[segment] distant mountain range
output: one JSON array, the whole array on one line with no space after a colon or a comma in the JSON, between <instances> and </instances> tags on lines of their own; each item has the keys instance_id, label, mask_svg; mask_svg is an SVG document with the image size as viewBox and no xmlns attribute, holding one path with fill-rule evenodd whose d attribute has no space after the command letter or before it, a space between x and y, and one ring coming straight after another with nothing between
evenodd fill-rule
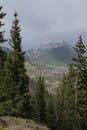
<instances>
[{"instance_id":1,"label":"distant mountain range","mask_svg":"<svg viewBox=\"0 0 87 130\"><path fill-rule=\"evenodd\" d=\"M29 57L29 58L32 63L32 64L36 64L39 65L37 64L44 65L64 65L68 64L73 60L71 59L75 56L75 52L72 46L64 41L58 41L60 42L45 43L42 44L38 46L27 51L26 52L27 57Z\"/></svg>"},{"instance_id":2,"label":"distant mountain range","mask_svg":"<svg viewBox=\"0 0 87 130\"><path fill-rule=\"evenodd\" d=\"M25 58L26 62L27 62L33 65L60 65L58 66L62 65L66 65L70 63L71 63L72 59L75 55L75 52L72 46L64 41L60 41L58 42L45 43L38 45L38 46L26 51L25 54ZM8 53L12 52L10 51L12 50L6 47L3 47L3 51L4 50Z\"/></svg>"}]
</instances>

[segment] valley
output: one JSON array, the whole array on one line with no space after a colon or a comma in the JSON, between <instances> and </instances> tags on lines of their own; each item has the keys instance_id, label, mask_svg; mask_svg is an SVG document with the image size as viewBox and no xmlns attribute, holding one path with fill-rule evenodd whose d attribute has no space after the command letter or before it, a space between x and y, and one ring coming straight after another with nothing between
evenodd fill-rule
<instances>
[{"instance_id":1,"label":"valley","mask_svg":"<svg viewBox=\"0 0 87 130\"><path fill-rule=\"evenodd\" d=\"M58 82L64 74L68 72L68 64L71 63L72 59L75 55L75 53L72 46L66 42L64 41L57 41L59 42L45 43L41 44L29 50L25 51L25 66L27 70L27 73L32 80L34 80L34 82L37 82L37 78L39 75L41 71L42 76L44 76L46 89L50 92L55 92L55 91L58 86ZM11 53L9 52L13 51L7 48L3 47L3 51L4 49L7 53ZM32 88L31 86L31 90L32 92ZM35 88L34 86L33 90Z\"/></svg>"},{"instance_id":2,"label":"valley","mask_svg":"<svg viewBox=\"0 0 87 130\"><path fill-rule=\"evenodd\" d=\"M64 74L68 72L68 64L72 61L72 57L76 54L75 53L72 46L67 43L63 41L60 42L49 43L45 43L41 44L40 45L27 51L26 52L26 61L25 65L27 69L27 73L36 83L37 79L38 75L39 77L40 71L43 76L44 76L45 80L46 89L50 92L55 92L55 91L58 86L58 82Z\"/></svg>"},{"instance_id":3,"label":"valley","mask_svg":"<svg viewBox=\"0 0 87 130\"><path fill-rule=\"evenodd\" d=\"M41 71L42 76L44 76L46 89L50 92L54 94L55 94L55 91L58 86L58 82L65 73L67 73L68 69L67 66L63 66L51 65L41 65L43 66L37 65L39 66L35 65L32 65L28 63L25 64L25 65L27 69L27 73L31 78L32 79L36 82L37 82L37 78L39 75Z\"/></svg>"}]
</instances>

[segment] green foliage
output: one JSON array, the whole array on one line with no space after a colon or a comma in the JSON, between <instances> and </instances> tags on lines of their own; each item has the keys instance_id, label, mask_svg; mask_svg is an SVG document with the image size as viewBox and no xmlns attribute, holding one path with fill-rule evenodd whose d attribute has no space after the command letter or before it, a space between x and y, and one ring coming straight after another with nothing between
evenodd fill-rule
<instances>
[{"instance_id":1,"label":"green foliage","mask_svg":"<svg viewBox=\"0 0 87 130\"><path fill-rule=\"evenodd\" d=\"M49 95L47 109L47 125L51 130L55 130L56 128L56 111L54 102L55 102L53 97Z\"/></svg>"},{"instance_id":2,"label":"green foliage","mask_svg":"<svg viewBox=\"0 0 87 130\"><path fill-rule=\"evenodd\" d=\"M63 77L62 82L61 90L62 94L62 104L63 102L62 107L62 117L63 127L67 126L66 127L66 129L73 130L75 127L75 79L76 81L75 76L73 65L74 64L70 64L69 69L69 70L68 74Z\"/></svg>"},{"instance_id":3,"label":"green foliage","mask_svg":"<svg viewBox=\"0 0 87 130\"><path fill-rule=\"evenodd\" d=\"M18 111L17 116L25 118L31 118L31 100L30 102L31 98L29 95L29 93L24 93L20 100L19 101L17 105L17 109Z\"/></svg>"},{"instance_id":4,"label":"green foliage","mask_svg":"<svg viewBox=\"0 0 87 130\"><path fill-rule=\"evenodd\" d=\"M20 34L21 30L19 25L19 21L17 17L17 13L15 11L14 16L14 18L10 32L10 37L9 44L10 44L12 48L12 52L10 52L7 58L7 54L4 51L0 45L0 116L9 115L18 117L17 116L25 118L31 118L47 125L51 130L55 130L56 128L60 130L87 130L87 57L85 56L86 50L85 46L83 43L82 38L80 35L79 39L74 48L76 55L73 59L73 63L69 65L69 70L67 74L62 78L61 84L58 88L57 96L56 100L56 104L55 106L55 101L53 97L48 94L47 93L45 89L44 76L43 78L40 72L40 74L37 81L37 86L35 98L34 96L31 100L31 96L29 94L29 78L27 74L26 74L24 53L21 46L22 39ZM60 50L59 52L57 49L51 50L51 52L47 52L43 57L46 64L48 64L48 59L52 60L53 64L59 62L53 60L58 58L57 57L59 54L59 59L61 64L62 63L62 59L65 59L67 55L63 55L66 53L64 53L60 56L61 52L61 49L66 52L66 48L59 48ZM0 6L0 28L4 25L1 20L5 17L6 14L2 12L2 6ZM4 31L0 31L0 44L1 44L6 41L4 38ZM49 53L51 53L53 57L49 57ZM63 62L69 62L69 60L71 59L66 59L68 60ZM1 128L0 126L0 130L3 130L2 126ZM68 50L66 54L70 53ZM56 51L55 53L53 52ZM39 58L38 61L40 60Z\"/></svg>"},{"instance_id":5,"label":"green foliage","mask_svg":"<svg viewBox=\"0 0 87 130\"><path fill-rule=\"evenodd\" d=\"M77 42L75 47L74 47L76 54L76 55L73 59L73 64L69 65L69 70L68 74L65 75L62 81L62 85L63 103L63 112L62 110L63 115L62 122L63 120L64 128L66 128L68 130L75 130L73 129L80 130L86 130L87 128L86 124L87 120L87 78L86 80L87 74L87 59L85 55L85 47L82 40L82 38L80 35L78 42Z\"/></svg>"},{"instance_id":6,"label":"green foliage","mask_svg":"<svg viewBox=\"0 0 87 130\"><path fill-rule=\"evenodd\" d=\"M4 130L2 126L0 124L0 130Z\"/></svg>"},{"instance_id":7,"label":"green foliage","mask_svg":"<svg viewBox=\"0 0 87 130\"><path fill-rule=\"evenodd\" d=\"M83 45L82 37L80 36L75 48L74 48L76 52L77 55L78 56L73 59L74 61L74 65L76 74L77 82L77 107L76 105L77 109L77 120L79 120L79 124L76 125L80 125L81 129L82 130L84 125L85 128L83 129L86 130L87 128L86 122L87 120L87 78L86 80L87 74L87 57L85 56L86 50L84 43Z\"/></svg>"},{"instance_id":8,"label":"green foliage","mask_svg":"<svg viewBox=\"0 0 87 130\"><path fill-rule=\"evenodd\" d=\"M11 36L10 40L10 44L13 50L12 51L9 55L6 62L5 67L5 71L4 86L4 90L6 94L5 97L6 95L6 101L11 100L12 104L10 115L17 116L26 117L26 118L30 117L30 104L29 87L28 89L29 83L29 78L26 73L25 64L24 66L25 62L24 64L25 61L24 56L24 52L22 52L21 43L21 39L20 32L21 30L19 24L19 20L17 18L17 14L15 11L14 16L15 18L14 19L11 30L10 31L10 36Z\"/></svg>"},{"instance_id":9,"label":"green foliage","mask_svg":"<svg viewBox=\"0 0 87 130\"><path fill-rule=\"evenodd\" d=\"M0 31L0 69L3 69L4 63L6 59L6 54L3 50L1 46L1 44L4 44L2 43L6 41L4 38L4 32L6 31ZM5 17L6 13L3 13L2 10L3 6L0 6L0 27L1 29L3 25L4 27L4 23L2 23L3 18Z\"/></svg>"},{"instance_id":10,"label":"green foliage","mask_svg":"<svg viewBox=\"0 0 87 130\"><path fill-rule=\"evenodd\" d=\"M4 27L4 22L3 24L1 20L5 17L6 13L3 13L2 10L3 6L0 6L0 29L3 25ZM0 31L0 44L1 44L6 41L4 38L4 32L6 31Z\"/></svg>"},{"instance_id":11,"label":"green foliage","mask_svg":"<svg viewBox=\"0 0 87 130\"><path fill-rule=\"evenodd\" d=\"M36 113L38 113L38 117L40 122L45 122L46 120L46 94L45 96L46 93L44 81L44 79L41 75L41 73L40 73L37 83L36 97L36 107L38 108L36 108L38 112ZM43 110L43 108L44 108L44 109Z\"/></svg>"},{"instance_id":12,"label":"green foliage","mask_svg":"<svg viewBox=\"0 0 87 130\"><path fill-rule=\"evenodd\" d=\"M9 115L11 115L11 110L12 112L13 105L11 100L6 100L8 101L4 101L0 103L0 116Z\"/></svg>"},{"instance_id":13,"label":"green foliage","mask_svg":"<svg viewBox=\"0 0 87 130\"><path fill-rule=\"evenodd\" d=\"M31 118L34 120L39 122L40 120L38 108L37 103L36 97L32 97L32 109Z\"/></svg>"},{"instance_id":14,"label":"green foliage","mask_svg":"<svg viewBox=\"0 0 87 130\"><path fill-rule=\"evenodd\" d=\"M0 30L0 97L0 101L2 101L4 97L3 94L4 96L3 92L4 94L3 85L4 81L3 83L4 79L3 81L5 75L4 70L4 66L7 56L7 55L2 48L1 45L2 44L6 41L4 37L4 32L6 31L2 31ZM3 6L0 6L0 28L1 30L2 26L4 26L4 24L2 22L2 21L6 14L2 12L2 10Z\"/></svg>"}]
</instances>

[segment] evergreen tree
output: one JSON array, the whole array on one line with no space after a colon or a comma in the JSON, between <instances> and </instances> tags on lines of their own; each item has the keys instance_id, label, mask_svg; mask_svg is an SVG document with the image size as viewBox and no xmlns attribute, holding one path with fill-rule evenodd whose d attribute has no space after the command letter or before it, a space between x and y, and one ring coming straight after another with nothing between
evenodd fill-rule
<instances>
[{"instance_id":1,"label":"evergreen tree","mask_svg":"<svg viewBox=\"0 0 87 130\"><path fill-rule=\"evenodd\" d=\"M39 122L40 120L39 112L38 107L37 101L36 97L32 97L32 102L31 100L32 105L31 109L32 107L32 111L31 115L32 119Z\"/></svg>"},{"instance_id":2,"label":"evergreen tree","mask_svg":"<svg viewBox=\"0 0 87 130\"><path fill-rule=\"evenodd\" d=\"M12 54L9 54L7 58L7 61L5 63L5 67L4 72L5 70L4 84L3 88L4 94L3 92L4 100L4 101L8 100L12 100L14 95L13 84L13 70L14 72L13 68L12 59Z\"/></svg>"},{"instance_id":3,"label":"evergreen tree","mask_svg":"<svg viewBox=\"0 0 87 130\"><path fill-rule=\"evenodd\" d=\"M87 78L86 80L87 74L87 57L85 56L86 50L85 45L83 43L82 38L80 35L78 42L77 42L75 47L74 48L76 52L76 56L73 60L74 62L74 66L76 74L76 83L77 81L76 86L76 108L77 124L77 128L80 123L81 130L84 130L82 129L86 130L87 128L87 122L86 124L87 120ZM79 124L78 122L79 119Z\"/></svg>"},{"instance_id":4,"label":"evergreen tree","mask_svg":"<svg viewBox=\"0 0 87 130\"><path fill-rule=\"evenodd\" d=\"M14 73L14 78L13 82L14 86L17 86L17 91L19 92L15 92L20 96L27 92L28 92L28 85L29 79L27 75L26 76L25 61L24 56L24 52L22 52L21 43L21 39L20 32L21 30L19 24L19 20L17 18L17 14L16 12L14 13L15 21L14 19L13 23L10 33L11 36L10 41L10 45L12 46L13 50L13 58L12 56L13 60L12 58L13 64L13 68L14 70L13 75Z\"/></svg>"},{"instance_id":5,"label":"evergreen tree","mask_svg":"<svg viewBox=\"0 0 87 130\"><path fill-rule=\"evenodd\" d=\"M36 97L36 101L37 105L36 104L37 108L38 118L40 120L37 120L43 123L46 122L46 92L44 82L44 77L41 76L41 73L40 73L37 83Z\"/></svg>"},{"instance_id":6,"label":"evergreen tree","mask_svg":"<svg viewBox=\"0 0 87 130\"><path fill-rule=\"evenodd\" d=\"M12 46L13 50L13 60L12 58L13 62L14 72L13 71L14 75L14 79L13 84L17 86L18 87L19 87L19 91L17 87L18 92L20 96L24 93L28 91L28 85L27 87L28 83L28 76L26 75L25 62L24 56L24 52L22 52L21 43L21 39L20 32L21 30L19 24L19 20L17 18L17 14L15 11L14 15L15 19L13 22L13 23L10 33L11 36L10 41L10 45Z\"/></svg>"},{"instance_id":7,"label":"evergreen tree","mask_svg":"<svg viewBox=\"0 0 87 130\"><path fill-rule=\"evenodd\" d=\"M2 10L3 6L0 6L0 30L1 28L0 33L0 103L3 99L3 92L4 94L3 87L3 80L5 75L3 74L5 74L4 71L4 66L7 56L7 55L3 50L1 45L5 42L6 42L6 39L4 37L4 32L6 32L1 30L3 29L1 29L4 25L4 23L2 21L6 14L7 13L2 12Z\"/></svg>"},{"instance_id":8,"label":"evergreen tree","mask_svg":"<svg viewBox=\"0 0 87 130\"><path fill-rule=\"evenodd\" d=\"M30 113L29 107L30 109L29 103L30 99L29 92L29 78L27 74L26 73L25 65L24 52L22 52L22 49L21 44L22 40L20 34L21 28L20 30L19 21L17 17L17 13L15 11L14 16L14 20L12 24L12 26L10 32L10 42L9 42L12 48L13 49L11 54L9 56L5 66L5 73L6 71L5 76L6 74L5 79L5 90L6 90L8 94L7 99L12 101L13 104L12 115L15 115L24 117L25 114L25 117L28 117ZM26 112L25 109L25 105L26 107Z\"/></svg>"},{"instance_id":9,"label":"evergreen tree","mask_svg":"<svg viewBox=\"0 0 87 130\"><path fill-rule=\"evenodd\" d=\"M4 27L4 22L3 24L1 20L5 17L6 13L3 13L2 10L3 6L0 6L0 29L3 25ZM4 32L6 31L0 31L0 44L1 44L7 40L5 39L4 38Z\"/></svg>"},{"instance_id":10,"label":"evergreen tree","mask_svg":"<svg viewBox=\"0 0 87 130\"><path fill-rule=\"evenodd\" d=\"M47 108L47 125L51 130L55 130L56 128L56 111L54 98L50 95L49 96L48 101L47 105L48 103Z\"/></svg>"},{"instance_id":11,"label":"evergreen tree","mask_svg":"<svg viewBox=\"0 0 87 130\"><path fill-rule=\"evenodd\" d=\"M62 81L62 93L64 93L63 96L63 112L64 110L63 117L63 126L65 126L64 129L66 128L66 130L74 130L72 129L79 130L86 130L87 128L87 97L87 79L86 81L87 73L87 59L85 55L85 45L83 43L82 38L80 35L79 40L74 48L76 53L76 55L73 59L74 63L70 65L69 66L69 70L68 74L66 74Z\"/></svg>"},{"instance_id":12,"label":"evergreen tree","mask_svg":"<svg viewBox=\"0 0 87 130\"><path fill-rule=\"evenodd\" d=\"M62 125L64 130L71 130L75 129L76 125L75 127L75 84L76 78L73 66L73 64L70 64L69 66L69 70L68 74L64 75L63 80L62 78L61 91L63 97L62 98Z\"/></svg>"},{"instance_id":13,"label":"evergreen tree","mask_svg":"<svg viewBox=\"0 0 87 130\"><path fill-rule=\"evenodd\" d=\"M1 46L1 44L2 44L7 41L6 40L4 37L4 32L6 32L1 30L0 33L0 69L2 69L4 65L4 61L6 60L6 54L3 50ZM2 10L3 6L0 6L0 27L1 29L3 25L4 27L4 23L2 23L2 19L5 17L6 13L3 13Z\"/></svg>"}]
</instances>

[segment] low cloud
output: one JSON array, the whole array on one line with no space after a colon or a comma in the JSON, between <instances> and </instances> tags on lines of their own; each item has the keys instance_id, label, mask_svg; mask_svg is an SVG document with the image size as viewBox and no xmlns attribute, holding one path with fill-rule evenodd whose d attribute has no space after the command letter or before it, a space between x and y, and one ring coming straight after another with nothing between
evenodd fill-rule
<instances>
[{"instance_id":1,"label":"low cloud","mask_svg":"<svg viewBox=\"0 0 87 130\"><path fill-rule=\"evenodd\" d=\"M3 5L3 11L7 13L7 15L5 19L6 27L6 33L9 33L9 30L11 26L13 19L13 14L15 9L17 10L18 14L18 18L20 19L20 23L22 31L21 33L22 35L23 48L26 49L27 49L41 43L46 42L57 41L61 40L65 40L70 43L73 44L75 43L79 34L81 34L85 40L86 43L87 25L87 0L64 0L31 0L23 1L13 0L15 1L7 0L1 0L1 4Z\"/></svg>"}]
</instances>

